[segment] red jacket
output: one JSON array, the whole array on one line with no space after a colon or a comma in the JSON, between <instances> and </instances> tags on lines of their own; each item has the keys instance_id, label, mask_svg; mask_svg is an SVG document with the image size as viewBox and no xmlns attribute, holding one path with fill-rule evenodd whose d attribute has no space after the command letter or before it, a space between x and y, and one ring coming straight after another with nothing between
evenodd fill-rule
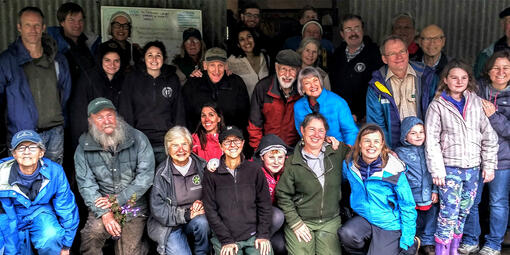
<instances>
[{"instance_id":1,"label":"red jacket","mask_svg":"<svg viewBox=\"0 0 510 255\"><path fill-rule=\"evenodd\" d=\"M207 144L206 142L205 150L202 149L198 135L195 133L191 135L193 140L192 143L192 151L200 157L208 161L213 158L217 158L218 159L222 156L222 152L218 138L218 134L207 134L206 137Z\"/></svg>"},{"instance_id":2,"label":"red jacket","mask_svg":"<svg viewBox=\"0 0 510 255\"><path fill-rule=\"evenodd\" d=\"M301 98L297 91L297 86L296 81L293 85L293 90L289 98L286 99L282 97L276 75L272 75L261 80L257 84L254 90L251 101L251 107L249 119L249 124L247 129L249 134L249 145L255 149L257 148L263 135L268 134L274 134L278 136L288 145L293 147L300 138L295 128L294 117L294 103Z\"/></svg>"}]
</instances>

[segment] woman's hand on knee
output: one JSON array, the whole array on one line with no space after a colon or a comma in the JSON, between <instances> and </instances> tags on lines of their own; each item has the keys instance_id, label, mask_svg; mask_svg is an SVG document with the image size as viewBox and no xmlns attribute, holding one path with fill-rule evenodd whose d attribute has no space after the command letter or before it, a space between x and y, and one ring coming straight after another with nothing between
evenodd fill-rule
<instances>
[{"instance_id":1,"label":"woman's hand on knee","mask_svg":"<svg viewBox=\"0 0 510 255\"><path fill-rule=\"evenodd\" d=\"M302 241L306 242L310 242L312 239L312 237L308 227L307 227L305 223L302 224L302 225L293 230L299 242L303 242Z\"/></svg>"},{"instance_id":2,"label":"woman's hand on knee","mask_svg":"<svg viewBox=\"0 0 510 255\"><path fill-rule=\"evenodd\" d=\"M232 244L227 244L222 246L220 253L220 255L236 255L238 251L238 247L236 243L230 243Z\"/></svg>"},{"instance_id":3,"label":"woman's hand on knee","mask_svg":"<svg viewBox=\"0 0 510 255\"><path fill-rule=\"evenodd\" d=\"M255 248L258 249L260 254L263 255L267 255L270 253L271 249L271 244L269 240L267 239L256 239L255 242Z\"/></svg>"}]
</instances>

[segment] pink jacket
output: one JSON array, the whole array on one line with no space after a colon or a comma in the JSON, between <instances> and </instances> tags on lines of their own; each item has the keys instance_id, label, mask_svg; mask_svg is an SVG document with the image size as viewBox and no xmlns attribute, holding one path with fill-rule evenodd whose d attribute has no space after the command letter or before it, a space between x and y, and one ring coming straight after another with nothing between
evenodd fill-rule
<instances>
[{"instance_id":1,"label":"pink jacket","mask_svg":"<svg viewBox=\"0 0 510 255\"><path fill-rule=\"evenodd\" d=\"M217 158L218 159L222 156L222 152L218 138L218 134L207 134L206 137L207 144L206 142L205 150L202 149L198 135L195 132L192 136L193 141L192 142L192 151L200 157L208 161L213 158Z\"/></svg>"}]
</instances>

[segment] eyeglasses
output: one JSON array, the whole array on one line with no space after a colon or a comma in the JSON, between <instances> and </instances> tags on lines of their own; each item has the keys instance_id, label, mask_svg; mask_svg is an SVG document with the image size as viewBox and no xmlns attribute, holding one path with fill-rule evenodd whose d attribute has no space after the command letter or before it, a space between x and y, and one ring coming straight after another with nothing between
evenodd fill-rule
<instances>
[{"instance_id":1,"label":"eyeglasses","mask_svg":"<svg viewBox=\"0 0 510 255\"><path fill-rule=\"evenodd\" d=\"M260 17L260 15L259 14L245 13L243 15L248 18L250 18L259 19Z\"/></svg>"},{"instance_id":2,"label":"eyeglasses","mask_svg":"<svg viewBox=\"0 0 510 255\"><path fill-rule=\"evenodd\" d=\"M242 140L238 139L233 139L231 140L224 140L222 144L225 146L232 146L234 143L236 146L240 146L242 142Z\"/></svg>"},{"instance_id":3,"label":"eyeglasses","mask_svg":"<svg viewBox=\"0 0 510 255\"><path fill-rule=\"evenodd\" d=\"M445 36L439 36L435 37L420 37L420 39L424 42L428 43L432 42L436 43L441 41L444 37Z\"/></svg>"},{"instance_id":4,"label":"eyeglasses","mask_svg":"<svg viewBox=\"0 0 510 255\"><path fill-rule=\"evenodd\" d=\"M131 24L130 23L126 23L122 24L118 22L112 22L111 24L114 29L118 29L129 30L131 28Z\"/></svg>"},{"instance_id":5,"label":"eyeglasses","mask_svg":"<svg viewBox=\"0 0 510 255\"><path fill-rule=\"evenodd\" d=\"M355 32L359 32L361 31L361 27L360 26L356 26L354 27L347 27L342 30L345 32L349 32L347 33Z\"/></svg>"},{"instance_id":6,"label":"eyeglasses","mask_svg":"<svg viewBox=\"0 0 510 255\"><path fill-rule=\"evenodd\" d=\"M40 147L36 145L32 145L26 146L27 145L22 145L20 146L15 149L18 153L22 153L26 151L27 147L28 148L30 152L34 153L35 151L36 153L39 148Z\"/></svg>"},{"instance_id":7,"label":"eyeglasses","mask_svg":"<svg viewBox=\"0 0 510 255\"><path fill-rule=\"evenodd\" d=\"M196 44L200 43L200 40L196 39L189 39L184 42L186 45Z\"/></svg>"},{"instance_id":8,"label":"eyeglasses","mask_svg":"<svg viewBox=\"0 0 510 255\"><path fill-rule=\"evenodd\" d=\"M386 54L384 55L387 57L391 57L402 56L407 53L407 49L403 49L398 52L394 52Z\"/></svg>"}]
</instances>

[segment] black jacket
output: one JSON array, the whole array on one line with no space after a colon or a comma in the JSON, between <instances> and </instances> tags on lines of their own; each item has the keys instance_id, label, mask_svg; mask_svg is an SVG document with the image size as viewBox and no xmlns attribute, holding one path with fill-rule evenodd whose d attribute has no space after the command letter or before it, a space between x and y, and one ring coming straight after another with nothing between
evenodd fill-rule
<instances>
[{"instance_id":1,"label":"black jacket","mask_svg":"<svg viewBox=\"0 0 510 255\"><path fill-rule=\"evenodd\" d=\"M352 113L356 115L359 122L366 114L366 107L365 105L367 89L372 76L372 72L380 68L383 64L378 46L366 35L363 40L365 45L362 51L354 58L351 61L347 62L345 51L347 45L344 41L334 52L334 55L332 59L333 64L330 68L329 74L331 82L331 90L347 101Z\"/></svg>"},{"instance_id":2,"label":"black jacket","mask_svg":"<svg viewBox=\"0 0 510 255\"><path fill-rule=\"evenodd\" d=\"M246 240L250 238L254 235L258 238L270 239L269 229L271 224L272 212L271 198L269 194L267 182L263 172L260 169L260 164L250 161L245 160L239 165L235 171L235 178L229 173L224 162L224 157L222 157L221 162L216 172L204 171L203 190L203 202L208 222L220 242L223 245Z\"/></svg>"},{"instance_id":3,"label":"black jacket","mask_svg":"<svg viewBox=\"0 0 510 255\"><path fill-rule=\"evenodd\" d=\"M99 67L94 67L82 73L72 91L69 103L69 108L70 124L73 148L76 148L80 135L88 130L87 109L89 102L98 97L103 97L111 100L114 105L118 107L119 98L124 80L124 76L122 72L117 72L111 81L107 77L103 69Z\"/></svg>"},{"instance_id":4,"label":"black jacket","mask_svg":"<svg viewBox=\"0 0 510 255\"><path fill-rule=\"evenodd\" d=\"M246 86L241 78L234 74L227 76L225 73L223 77L218 83L213 84L210 80L205 70L202 78L189 78L183 88L183 95L186 108L187 126L189 130L195 130L200 120L201 109L204 104L208 102L215 102L222 113L224 118L225 125L234 125L243 130L246 129L250 112L250 102Z\"/></svg>"},{"instance_id":5,"label":"black jacket","mask_svg":"<svg viewBox=\"0 0 510 255\"><path fill-rule=\"evenodd\" d=\"M145 134L153 146L162 146L164 141L164 136L169 129L176 125L185 125L185 117L180 85L179 80L175 72L175 67L167 65L163 65L161 69L161 74L155 79L147 73L145 67L141 70L137 70L128 74L125 79L123 87L123 92L119 101L119 113L128 123Z\"/></svg>"}]
</instances>

